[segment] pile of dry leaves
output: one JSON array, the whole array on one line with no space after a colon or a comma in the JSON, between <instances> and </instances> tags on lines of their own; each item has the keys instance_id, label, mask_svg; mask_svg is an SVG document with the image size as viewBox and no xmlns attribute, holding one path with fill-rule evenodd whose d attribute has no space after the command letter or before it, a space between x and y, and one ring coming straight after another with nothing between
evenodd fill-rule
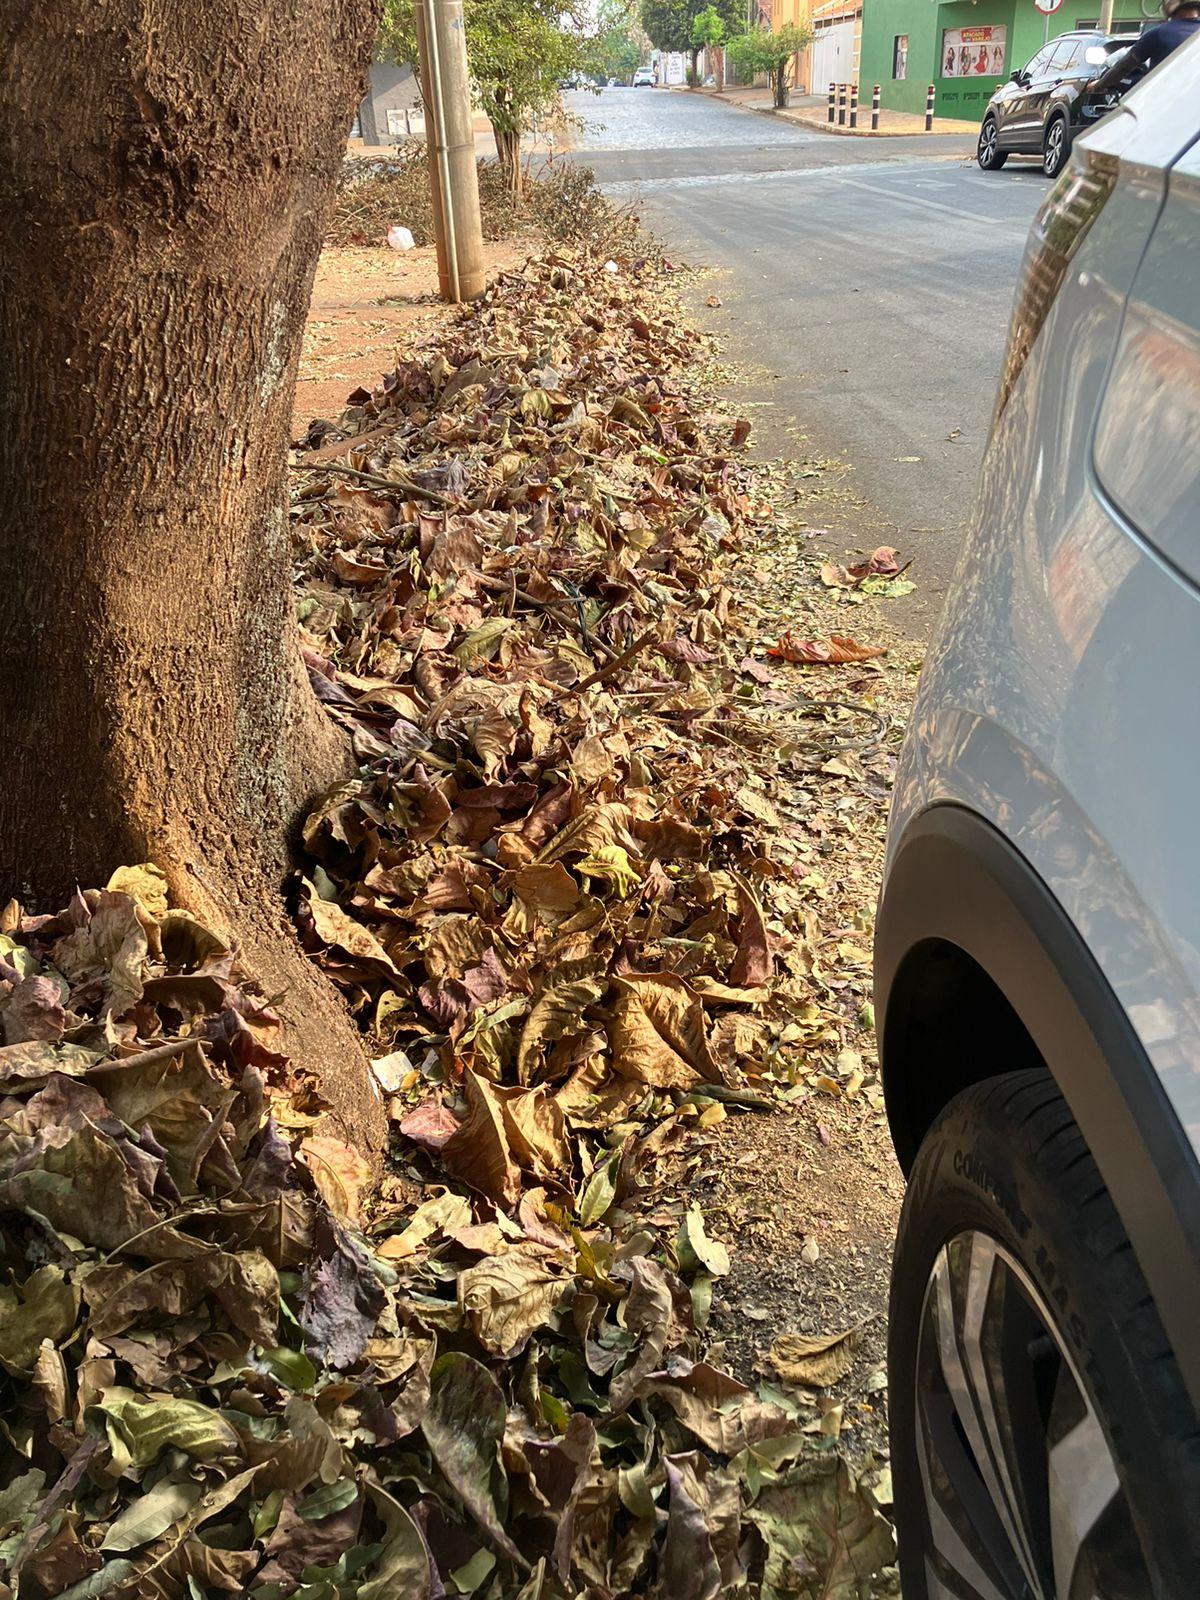
<instances>
[{"instance_id":1,"label":"pile of dry leaves","mask_svg":"<svg viewBox=\"0 0 1200 1600\"><path fill-rule=\"evenodd\" d=\"M778 931L803 898L803 865L771 848L778 820L753 770L780 759L801 773L855 754L872 730L852 705L791 700L765 715L755 690L768 669L737 647L719 562L762 514L736 453L747 426L710 410L684 377L695 345L668 312L650 267L582 258L534 260L309 440L296 506L299 608L313 684L352 738L363 767L308 820L309 869L295 890L301 936L360 1018L395 1125L395 1151L380 1193L357 1153L318 1130L314 1084L277 1053L275 1017L217 938L166 900L153 867L126 868L52 918L8 907L0 924L0 1152L6 1285L0 1288L0 1363L7 1375L0 1475L0 1591L33 1598L299 1596L306 1600L573 1600L861 1597L892 1557L891 1529L841 1459L804 1387L830 1380L821 1349L793 1349L777 1386L753 1391L702 1360L707 1308L730 1259L685 1193L726 1106L769 1104L796 1079L788 1043L840 1038L835 986L813 987L813 950Z\"/></svg>"}]
</instances>

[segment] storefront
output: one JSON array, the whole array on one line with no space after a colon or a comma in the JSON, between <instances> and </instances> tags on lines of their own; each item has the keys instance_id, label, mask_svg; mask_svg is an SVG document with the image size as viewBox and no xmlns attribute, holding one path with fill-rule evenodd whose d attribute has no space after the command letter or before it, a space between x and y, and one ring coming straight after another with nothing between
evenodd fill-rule
<instances>
[{"instance_id":1,"label":"storefront","mask_svg":"<svg viewBox=\"0 0 1200 1600\"><path fill-rule=\"evenodd\" d=\"M994 89L1041 48L1047 38L1097 22L1097 0L1066 0L1054 14L1046 16L1029 0L961 0L863 0L860 96L869 96L874 83L881 85L883 107L923 113L929 84L935 85L935 115L978 120ZM1144 22L1139 6L1133 15L1117 19L1114 31L1137 33Z\"/></svg>"}]
</instances>

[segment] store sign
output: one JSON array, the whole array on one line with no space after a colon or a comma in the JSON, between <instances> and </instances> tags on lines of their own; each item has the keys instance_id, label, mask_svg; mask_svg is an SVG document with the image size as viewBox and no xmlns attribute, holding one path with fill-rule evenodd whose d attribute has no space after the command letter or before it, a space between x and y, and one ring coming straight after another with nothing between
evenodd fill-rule
<instances>
[{"instance_id":1,"label":"store sign","mask_svg":"<svg viewBox=\"0 0 1200 1600\"><path fill-rule=\"evenodd\" d=\"M940 63L940 74L943 78L988 77L1003 77L1005 69L1006 26L976 26L943 30Z\"/></svg>"}]
</instances>

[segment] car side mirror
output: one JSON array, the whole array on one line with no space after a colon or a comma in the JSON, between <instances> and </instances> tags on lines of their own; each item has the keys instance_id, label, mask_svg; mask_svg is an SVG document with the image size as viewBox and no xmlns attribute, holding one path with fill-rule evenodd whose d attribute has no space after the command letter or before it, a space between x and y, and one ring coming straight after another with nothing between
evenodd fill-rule
<instances>
[{"instance_id":1,"label":"car side mirror","mask_svg":"<svg viewBox=\"0 0 1200 1600\"><path fill-rule=\"evenodd\" d=\"M1020 86L1024 86L1026 82L1026 78L1022 69L1016 69L1012 72L1010 81Z\"/></svg>"}]
</instances>

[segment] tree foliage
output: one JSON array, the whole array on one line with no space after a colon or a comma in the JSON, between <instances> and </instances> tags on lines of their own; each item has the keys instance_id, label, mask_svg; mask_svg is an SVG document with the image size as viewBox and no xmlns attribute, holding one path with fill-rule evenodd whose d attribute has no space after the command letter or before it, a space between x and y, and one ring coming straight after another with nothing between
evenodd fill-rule
<instances>
[{"instance_id":1,"label":"tree foliage","mask_svg":"<svg viewBox=\"0 0 1200 1600\"><path fill-rule=\"evenodd\" d=\"M812 43L812 32L808 28L789 23L774 31L764 27L754 27L729 41L728 53L739 73L750 80L760 73L766 73L770 81L775 107L786 108L791 87L795 55Z\"/></svg>"},{"instance_id":2,"label":"tree foliage","mask_svg":"<svg viewBox=\"0 0 1200 1600\"><path fill-rule=\"evenodd\" d=\"M727 36L726 22L711 2L693 18L691 45L701 48L719 48L725 44Z\"/></svg>"},{"instance_id":3,"label":"tree foliage","mask_svg":"<svg viewBox=\"0 0 1200 1600\"><path fill-rule=\"evenodd\" d=\"M623 81L629 80L636 69L649 55L650 42L642 28L637 0L601 0L596 13L596 68L604 78L614 77Z\"/></svg>"},{"instance_id":4,"label":"tree foliage","mask_svg":"<svg viewBox=\"0 0 1200 1600\"><path fill-rule=\"evenodd\" d=\"M658 49L669 52L696 52L706 41L695 41L694 34L696 20L704 12L713 11L725 26L726 39L743 25L744 0L641 0L642 24L653 45Z\"/></svg>"},{"instance_id":5,"label":"tree foliage","mask_svg":"<svg viewBox=\"0 0 1200 1600\"><path fill-rule=\"evenodd\" d=\"M537 118L557 108L559 83L577 74L597 72L597 35L578 0L564 6L561 0L464 0L463 12L469 65L477 97L493 128L500 156L510 164L517 182L520 137ZM412 0L386 0L377 53L380 58L417 69L418 57Z\"/></svg>"}]
</instances>

